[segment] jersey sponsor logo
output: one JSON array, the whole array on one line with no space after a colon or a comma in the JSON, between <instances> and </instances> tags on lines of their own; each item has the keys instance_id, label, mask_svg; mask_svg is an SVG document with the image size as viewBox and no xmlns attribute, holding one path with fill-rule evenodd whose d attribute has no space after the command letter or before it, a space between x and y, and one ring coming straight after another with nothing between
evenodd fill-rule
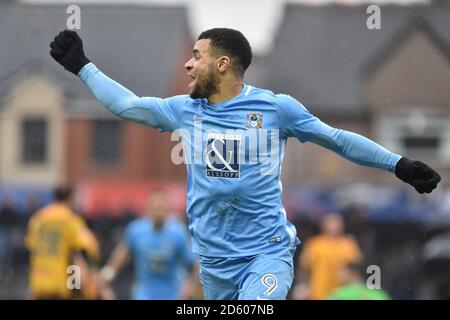
<instances>
[{"instance_id":1,"label":"jersey sponsor logo","mask_svg":"<svg viewBox=\"0 0 450 320\"><path fill-rule=\"evenodd\" d=\"M262 127L262 113L260 112L249 112L247 113L247 117L246 128L249 129L261 129Z\"/></svg>"},{"instance_id":2,"label":"jersey sponsor logo","mask_svg":"<svg viewBox=\"0 0 450 320\"><path fill-rule=\"evenodd\" d=\"M208 134L206 150L206 173L207 177L236 179L240 177L240 171L239 154L241 138L241 135L233 134Z\"/></svg>"}]
</instances>

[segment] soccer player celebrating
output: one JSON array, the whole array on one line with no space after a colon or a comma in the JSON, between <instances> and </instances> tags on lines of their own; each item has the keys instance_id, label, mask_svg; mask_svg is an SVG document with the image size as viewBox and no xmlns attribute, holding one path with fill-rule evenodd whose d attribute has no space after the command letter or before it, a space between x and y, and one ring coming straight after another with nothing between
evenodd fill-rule
<instances>
[{"instance_id":1,"label":"soccer player celebrating","mask_svg":"<svg viewBox=\"0 0 450 320\"><path fill-rule=\"evenodd\" d=\"M252 51L247 39L237 30L218 28L202 32L194 45L192 57L184 65L190 79L189 94L164 99L155 97L139 97L105 75L84 54L82 42L76 32L66 30L57 35L51 45L50 55L66 69L79 77L107 109L122 118L167 131L176 131L181 135L188 174L187 212L194 251L199 257L201 281L206 299L285 299L293 279L293 255L299 242L295 229L287 219L281 199L281 168L287 137L296 137L302 142L314 142L356 163L392 172L403 181L412 185L419 193L432 192L440 180L440 175L422 162L411 160L389 151L369 139L354 133L330 127L314 116L294 98L248 85L243 82L244 74L252 59Z\"/></svg>"}]
</instances>

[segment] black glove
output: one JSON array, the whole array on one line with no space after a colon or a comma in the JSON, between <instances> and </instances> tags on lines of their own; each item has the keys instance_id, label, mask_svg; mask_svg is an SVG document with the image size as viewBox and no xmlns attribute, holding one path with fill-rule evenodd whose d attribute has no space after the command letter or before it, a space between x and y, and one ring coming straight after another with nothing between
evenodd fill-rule
<instances>
[{"instance_id":1,"label":"black glove","mask_svg":"<svg viewBox=\"0 0 450 320\"><path fill-rule=\"evenodd\" d=\"M58 34L50 44L51 49L50 54L53 58L67 70L77 75L84 65L85 65L91 61L84 55L82 40L75 31L65 30Z\"/></svg>"},{"instance_id":2,"label":"black glove","mask_svg":"<svg viewBox=\"0 0 450 320\"><path fill-rule=\"evenodd\" d=\"M395 168L395 174L398 178L407 183L411 185L421 194L425 192L429 193L437 187L437 184L442 180L439 174L423 162L417 161L413 161L403 156L398 162Z\"/></svg>"}]
</instances>

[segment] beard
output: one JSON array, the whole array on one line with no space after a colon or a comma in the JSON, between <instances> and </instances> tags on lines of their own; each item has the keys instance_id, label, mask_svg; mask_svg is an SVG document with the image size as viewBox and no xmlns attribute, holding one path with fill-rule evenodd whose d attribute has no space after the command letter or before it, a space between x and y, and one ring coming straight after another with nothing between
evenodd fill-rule
<instances>
[{"instance_id":1,"label":"beard","mask_svg":"<svg viewBox=\"0 0 450 320\"><path fill-rule=\"evenodd\" d=\"M219 81L218 75L214 71L214 69L211 64L208 68L208 72L205 78L201 80L201 77L198 77L195 86L190 94L191 99L206 98L217 92Z\"/></svg>"}]
</instances>

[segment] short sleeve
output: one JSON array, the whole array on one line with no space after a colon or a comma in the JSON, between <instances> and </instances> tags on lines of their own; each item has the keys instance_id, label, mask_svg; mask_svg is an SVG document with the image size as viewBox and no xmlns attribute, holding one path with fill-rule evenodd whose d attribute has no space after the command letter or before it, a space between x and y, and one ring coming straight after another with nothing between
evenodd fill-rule
<instances>
[{"instance_id":1,"label":"short sleeve","mask_svg":"<svg viewBox=\"0 0 450 320\"><path fill-rule=\"evenodd\" d=\"M71 239L73 251L82 251L86 253L90 258L96 261L100 260L100 253L99 244L95 236L82 219L76 218L72 225L72 231L69 235L69 239Z\"/></svg>"},{"instance_id":2,"label":"short sleeve","mask_svg":"<svg viewBox=\"0 0 450 320\"><path fill-rule=\"evenodd\" d=\"M349 261L356 261L360 259L362 255L358 244L354 238L353 237L349 237L348 240L348 253L347 251Z\"/></svg>"}]
</instances>

